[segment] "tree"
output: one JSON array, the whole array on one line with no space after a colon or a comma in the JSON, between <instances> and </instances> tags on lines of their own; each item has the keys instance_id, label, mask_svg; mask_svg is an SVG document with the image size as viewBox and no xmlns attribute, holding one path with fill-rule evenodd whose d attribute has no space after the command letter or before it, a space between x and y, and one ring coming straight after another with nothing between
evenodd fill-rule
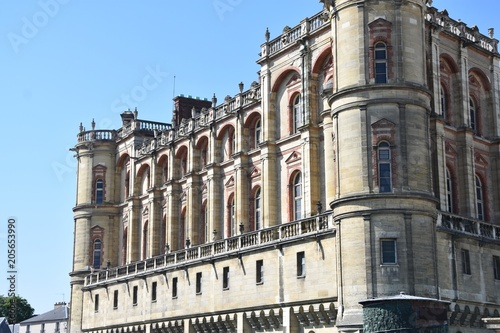
<instances>
[{"instance_id":1,"label":"tree","mask_svg":"<svg viewBox=\"0 0 500 333\"><path fill-rule=\"evenodd\" d=\"M27 300L19 296L13 296L5 297L0 295L0 317L4 317L8 318L10 324L15 324L30 318L34 315L34 310L31 306L27 301Z\"/></svg>"}]
</instances>

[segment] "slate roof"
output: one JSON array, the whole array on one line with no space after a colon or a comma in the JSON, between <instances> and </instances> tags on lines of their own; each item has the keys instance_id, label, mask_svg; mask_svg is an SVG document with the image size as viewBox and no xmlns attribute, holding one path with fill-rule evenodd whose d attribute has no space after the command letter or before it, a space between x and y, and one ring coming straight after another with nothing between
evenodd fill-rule
<instances>
[{"instance_id":1,"label":"slate roof","mask_svg":"<svg viewBox=\"0 0 500 333\"><path fill-rule=\"evenodd\" d=\"M68 307L66 306L60 306L52 310L42 314L33 317L23 321L20 323L21 325L48 322L52 322L63 321L68 319Z\"/></svg>"},{"instance_id":2,"label":"slate roof","mask_svg":"<svg viewBox=\"0 0 500 333\"><path fill-rule=\"evenodd\" d=\"M11 333L11 330L9 326L8 321L6 317L0 317L0 333Z\"/></svg>"}]
</instances>

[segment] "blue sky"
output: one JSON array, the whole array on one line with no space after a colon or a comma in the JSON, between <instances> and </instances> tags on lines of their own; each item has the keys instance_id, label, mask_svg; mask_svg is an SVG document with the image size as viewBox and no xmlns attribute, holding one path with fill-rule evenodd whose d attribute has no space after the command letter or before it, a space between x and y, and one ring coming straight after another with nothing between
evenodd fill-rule
<instances>
[{"instance_id":1,"label":"blue sky","mask_svg":"<svg viewBox=\"0 0 500 333\"><path fill-rule=\"evenodd\" d=\"M117 128L120 123L119 114L127 108L138 107L140 118L170 123L175 79L175 93L210 98L215 93L219 101L238 92L238 84L241 80L247 88L257 77L258 66L256 62L267 26L274 39L286 25L295 26L304 18L315 14L323 8L317 0L202 0L194 1L42 0L4 1L0 6L0 106L3 110L0 137L4 147L0 167L2 178L0 196L0 235L0 278L0 294L8 294L6 240L7 218L14 215L18 222L18 263L17 290L40 314L50 310L55 302L70 299L69 274L71 267L73 240L73 219L72 208L75 204L76 178L75 162L69 149L74 146L80 122L88 129L93 118L100 129ZM496 28L500 40L500 26L495 19L500 9L499 0L476 0L473 5L467 0L434 0L433 5L440 9L446 8L453 19L460 19L469 25L478 25L484 35L490 27Z\"/></svg>"}]
</instances>

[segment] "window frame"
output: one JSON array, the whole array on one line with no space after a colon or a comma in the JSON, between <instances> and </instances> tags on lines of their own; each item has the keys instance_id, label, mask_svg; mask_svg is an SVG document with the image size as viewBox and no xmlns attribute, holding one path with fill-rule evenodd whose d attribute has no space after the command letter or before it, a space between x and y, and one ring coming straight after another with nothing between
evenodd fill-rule
<instances>
[{"instance_id":1,"label":"window frame","mask_svg":"<svg viewBox=\"0 0 500 333\"><path fill-rule=\"evenodd\" d=\"M202 272L197 272L196 275L196 295L201 295L202 293Z\"/></svg>"},{"instance_id":2,"label":"window frame","mask_svg":"<svg viewBox=\"0 0 500 333\"><path fill-rule=\"evenodd\" d=\"M261 259L256 261L256 284L259 285L263 284L264 282L264 261Z\"/></svg>"},{"instance_id":3,"label":"window frame","mask_svg":"<svg viewBox=\"0 0 500 333\"><path fill-rule=\"evenodd\" d=\"M446 198L446 208L447 212L452 213L454 213L454 205L453 198L454 192L453 179L450 171L447 167L446 169L445 174L446 180L445 188Z\"/></svg>"},{"instance_id":4,"label":"window frame","mask_svg":"<svg viewBox=\"0 0 500 333\"><path fill-rule=\"evenodd\" d=\"M461 259L462 273L465 275L471 275L470 255L470 251L467 249L461 249Z\"/></svg>"},{"instance_id":5,"label":"window frame","mask_svg":"<svg viewBox=\"0 0 500 333\"><path fill-rule=\"evenodd\" d=\"M254 208L254 230L258 230L262 229L262 213L261 208L262 204L261 193L261 187L258 187L255 191L254 196L254 200L253 204Z\"/></svg>"},{"instance_id":6,"label":"window frame","mask_svg":"<svg viewBox=\"0 0 500 333\"><path fill-rule=\"evenodd\" d=\"M302 97L300 93L298 93L293 97L292 108L292 115L291 113L292 121L292 134L298 133L299 129L302 125L301 117L302 115Z\"/></svg>"},{"instance_id":7,"label":"window frame","mask_svg":"<svg viewBox=\"0 0 500 333\"><path fill-rule=\"evenodd\" d=\"M133 306L137 306L138 304L138 286L136 285L134 286L133 286L132 303Z\"/></svg>"},{"instance_id":8,"label":"window frame","mask_svg":"<svg viewBox=\"0 0 500 333\"><path fill-rule=\"evenodd\" d=\"M104 188L105 184L104 179L100 178L97 178L95 182L95 204L103 204L104 202Z\"/></svg>"},{"instance_id":9,"label":"window frame","mask_svg":"<svg viewBox=\"0 0 500 333\"><path fill-rule=\"evenodd\" d=\"M157 281L153 281L152 283L151 290L151 300L153 303L157 302Z\"/></svg>"},{"instance_id":10,"label":"window frame","mask_svg":"<svg viewBox=\"0 0 500 333\"><path fill-rule=\"evenodd\" d=\"M381 265L398 265L397 246L397 239L393 238L384 238L380 239L380 261ZM393 245L389 248L385 245Z\"/></svg>"},{"instance_id":11,"label":"window frame","mask_svg":"<svg viewBox=\"0 0 500 333\"><path fill-rule=\"evenodd\" d=\"M118 308L119 292L118 290L114 290L113 297L113 310L119 309Z\"/></svg>"},{"instance_id":12,"label":"window frame","mask_svg":"<svg viewBox=\"0 0 500 333\"><path fill-rule=\"evenodd\" d=\"M177 299L178 297L178 279L177 277L173 277L172 280L172 297L173 299Z\"/></svg>"},{"instance_id":13,"label":"window frame","mask_svg":"<svg viewBox=\"0 0 500 333\"><path fill-rule=\"evenodd\" d=\"M225 290L229 290L230 286L229 281L230 283L230 270L229 266L225 266L227 267L223 267L223 278L222 289Z\"/></svg>"},{"instance_id":14,"label":"window frame","mask_svg":"<svg viewBox=\"0 0 500 333\"><path fill-rule=\"evenodd\" d=\"M96 238L93 242L93 246L92 255L93 255L92 260L92 267L95 269L100 269L102 264L102 242L100 238Z\"/></svg>"},{"instance_id":15,"label":"window frame","mask_svg":"<svg viewBox=\"0 0 500 333\"><path fill-rule=\"evenodd\" d=\"M500 256L493 255L493 272L494 280L499 280L500 282Z\"/></svg>"},{"instance_id":16,"label":"window frame","mask_svg":"<svg viewBox=\"0 0 500 333\"><path fill-rule=\"evenodd\" d=\"M295 173L292 179L292 187L291 191L292 197L292 220L294 221L302 219L303 199L303 189L302 174L300 171Z\"/></svg>"},{"instance_id":17,"label":"window frame","mask_svg":"<svg viewBox=\"0 0 500 333\"><path fill-rule=\"evenodd\" d=\"M379 193L393 193L392 168L392 157L391 146L389 142L385 141L380 141L377 146L377 163L378 177ZM388 170L382 169L388 166ZM383 152L385 154L382 156Z\"/></svg>"},{"instance_id":18,"label":"window frame","mask_svg":"<svg viewBox=\"0 0 500 333\"><path fill-rule=\"evenodd\" d=\"M95 294L94 297L94 312L99 312L99 294Z\"/></svg>"},{"instance_id":19,"label":"window frame","mask_svg":"<svg viewBox=\"0 0 500 333\"><path fill-rule=\"evenodd\" d=\"M373 52L374 70L374 79L375 83L380 84L388 83L388 54L387 45L385 42L379 41L374 44ZM380 53L383 52L383 54Z\"/></svg>"},{"instance_id":20,"label":"window frame","mask_svg":"<svg viewBox=\"0 0 500 333\"><path fill-rule=\"evenodd\" d=\"M296 253L296 274L297 278L305 278L306 274L306 264L305 251L301 251Z\"/></svg>"},{"instance_id":21,"label":"window frame","mask_svg":"<svg viewBox=\"0 0 500 333\"><path fill-rule=\"evenodd\" d=\"M475 178L475 192L476 214L476 218L479 220L484 221L485 219L485 198L484 194L485 194L483 183L480 178L476 173Z\"/></svg>"}]
</instances>

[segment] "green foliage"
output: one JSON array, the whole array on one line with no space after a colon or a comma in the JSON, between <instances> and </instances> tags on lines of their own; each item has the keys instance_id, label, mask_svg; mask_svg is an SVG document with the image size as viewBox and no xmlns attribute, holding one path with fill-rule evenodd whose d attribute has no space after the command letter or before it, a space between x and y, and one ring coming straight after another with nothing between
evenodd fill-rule
<instances>
[{"instance_id":1,"label":"green foliage","mask_svg":"<svg viewBox=\"0 0 500 333\"><path fill-rule=\"evenodd\" d=\"M4 317L8 318L9 324L14 324L23 321L32 317L34 313L34 310L24 297L15 296L5 297L0 295L0 317Z\"/></svg>"}]
</instances>

